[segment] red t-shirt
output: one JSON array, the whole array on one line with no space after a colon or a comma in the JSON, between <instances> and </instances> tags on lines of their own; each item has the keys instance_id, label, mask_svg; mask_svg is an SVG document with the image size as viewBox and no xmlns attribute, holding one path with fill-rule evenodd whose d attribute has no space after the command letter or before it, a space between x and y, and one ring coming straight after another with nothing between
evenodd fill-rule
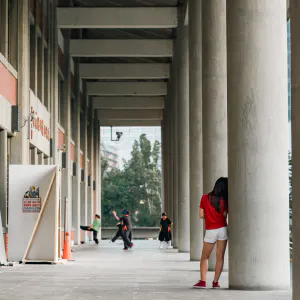
<instances>
[{"instance_id":1,"label":"red t-shirt","mask_svg":"<svg viewBox=\"0 0 300 300\"><path fill-rule=\"evenodd\" d=\"M205 218L205 224L206 230L212 230L221 228L227 226L227 222L225 217L224 217L223 213L228 211L228 209L225 209L225 204L223 199L220 200L220 213L218 213L216 209L212 206L209 200L209 196L210 195L207 194L203 195L200 204L200 208L204 210Z\"/></svg>"}]
</instances>

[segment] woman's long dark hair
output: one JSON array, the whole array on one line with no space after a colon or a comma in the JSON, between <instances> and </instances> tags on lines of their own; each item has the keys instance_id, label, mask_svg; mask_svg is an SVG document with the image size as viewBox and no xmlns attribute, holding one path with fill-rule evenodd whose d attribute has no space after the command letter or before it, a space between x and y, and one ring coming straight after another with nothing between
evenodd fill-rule
<instances>
[{"instance_id":1,"label":"woman's long dark hair","mask_svg":"<svg viewBox=\"0 0 300 300\"><path fill-rule=\"evenodd\" d=\"M221 207L221 198L224 202L224 208L228 209L228 178L226 177L220 177L216 182L212 191L212 192L209 193L209 200L211 205L215 208L218 213L220 213Z\"/></svg>"}]
</instances>

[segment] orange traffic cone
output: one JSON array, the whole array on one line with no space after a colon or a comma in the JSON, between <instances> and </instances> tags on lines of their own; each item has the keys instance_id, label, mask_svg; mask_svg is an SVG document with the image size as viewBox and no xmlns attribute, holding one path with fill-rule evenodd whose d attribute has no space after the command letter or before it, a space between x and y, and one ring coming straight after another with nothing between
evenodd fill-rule
<instances>
[{"instance_id":1,"label":"orange traffic cone","mask_svg":"<svg viewBox=\"0 0 300 300\"><path fill-rule=\"evenodd\" d=\"M72 260L72 256L70 243L69 238L69 234L70 233L66 232L66 238L64 244L63 254L62 259L71 260Z\"/></svg>"}]
</instances>

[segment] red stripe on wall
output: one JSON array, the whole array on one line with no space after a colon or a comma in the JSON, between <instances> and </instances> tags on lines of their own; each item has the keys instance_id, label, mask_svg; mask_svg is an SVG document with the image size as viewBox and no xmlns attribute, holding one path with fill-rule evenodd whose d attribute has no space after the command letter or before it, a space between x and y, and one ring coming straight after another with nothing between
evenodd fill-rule
<instances>
[{"instance_id":1,"label":"red stripe on wall","mask_svg":"<svg viewBox=\"0 0 300 300\"><path fill-rule=\"evenodd\" d=\"M1 77L0 84L0 94L8 100L12 105L16 105L17 103L17 80L2 63L0 63L0 79Z\"/></svg>"},{"instance_id":2,"label":"red stripe on wall","mask_svg":"<svg viewBox=\"0 0 300 300\"><path fill-rule=\"evenodd\" d=\"M8 258L8 233L5 233L4 236L5 249L6 255L7 260Z\"/></svg>"},{"instance_id":3,"label":"red stripe on wall","mask_svg":"<svg viewBox=\"0 0 300 300\"><path fill-rule=\"evenodd\" d=\"M63 148L64 140L64 134L59 128L58 131L58 148L61 149Z\"/></svg>"},{"instance_id":4,"label":"red stripe on wall","mask_svg":"<svg viewBox=\"0 0 300 300\"><path fill-rule=\"evenodd\" d=\"M70 144L70 157L71 161L75 161L75 147L71 142Z\"/></svg>"},{"instance_id":5,"label":"red stripe on wall","mask_svg":"<svg viewBox=\"0 0 300 300\"><path fill-rule=\"evenodd\" d=\"M83 154L81 154L80 157L80 167L82 170L83 166Z\"/></svg>"}]
</instances>

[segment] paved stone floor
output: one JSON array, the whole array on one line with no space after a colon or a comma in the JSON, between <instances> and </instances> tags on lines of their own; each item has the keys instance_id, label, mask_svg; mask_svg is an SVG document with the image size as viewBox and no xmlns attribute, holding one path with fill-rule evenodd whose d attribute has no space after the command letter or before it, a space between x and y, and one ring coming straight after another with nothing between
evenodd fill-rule
<instances>
[{"instance_id":1,"label":"paved stone floor","mask_svg":"<svg viewBox=\"0 0 300 300\"><path fill-rule=\"evenodd\" d=\"M126 300L141 299L145 300L184 299L200 299L233 300L237 299L248 300L291 300L291 292L255 292L233 291L226 289L228 277L225 273L220 282L224 289L218 290L195 290L190 287L199 279L199 263L188 262L188 254L180 254L172 249L157 249L157 241L137 241L135 249L123 253L121 241L114 244L109 244L105 241L101 241L101 246L85 245L74 249L73 256L74 262L69 262L64 265L21 265L13 267L0 267L0 300L13 300L17 299L28 300L38 299L73 300L117 299ZM209 274L209 281L212 281L213 274Z\"/></svg>"}]
</instances>

